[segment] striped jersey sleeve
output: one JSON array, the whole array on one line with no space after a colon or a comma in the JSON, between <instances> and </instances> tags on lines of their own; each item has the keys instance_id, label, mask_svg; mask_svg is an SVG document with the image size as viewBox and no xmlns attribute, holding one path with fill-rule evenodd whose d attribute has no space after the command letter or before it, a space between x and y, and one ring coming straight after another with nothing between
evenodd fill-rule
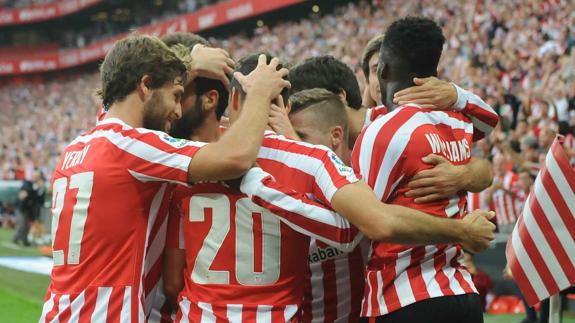
<instances>
[{"instance_id":1,"label":"striped jersey sleeve","mask_svg":"<svg viewBox=\"0 0 575 323\"><path fill-rule=\"evenodd\" d=\"M296 231L319 240L327 244L349 252L361 241L363 235L345 219L332 210L314 201L303 194L277 183L272 176L265 172L260 168L252 168L244 177L240 188L242 192L250 196L255 203L269 210L287 225Z\"/></svg>"},{"instance_id":2,"label":"striped jersey sleeve","mask_svg":"<svg viewBox=\"0 0 575 323\"><path fill-rule=\"evenodd\" d=\"M325 205L331 205L332 198L336 191L345 185L359 181L360 177L356 175L351 167L346 166L334 152L325 146L311 144L289 139L283 136L273 135L268 134L264 139L262 146L258 155L258 161L263 160L267 162L272 162L282 168L299 171L303 176L293 180L299 180L311 181L310 185L312 189L311 194Z\"/></svg>"},{"instance_id":3,"label":"striped jersey sleeve","mask_svg":"<svg viewBox=\"0 0 575 323\"><path fill-rule=\"evenodd\" d=\"M475 141L479 140L490 134L496 126L499 121L499 117L490 105L485 102L478 96L452 83L457 91L457 100L454 106L454 110L462 112L468 116L471 120L474 128L473 139Z\"/></svg>"},{"instance_id":4,"label":"striped jersey sleeve","mask_svg":"<svg viewBox=\"0 0 575 323\"><path fill-rule=\"evenodd\" d=\"M141 128L132 128L124 124L105 122L111 119L106 119L93 131L74 140L70 145L81 143L86 143L93 139L103 138L116 147L123 154L119 157L132 176L143 182L162 181L184 184L188 183L188 168L192 158L206 143L203 143L174 138L165 133Z\"/></svg>"}]
</instances>

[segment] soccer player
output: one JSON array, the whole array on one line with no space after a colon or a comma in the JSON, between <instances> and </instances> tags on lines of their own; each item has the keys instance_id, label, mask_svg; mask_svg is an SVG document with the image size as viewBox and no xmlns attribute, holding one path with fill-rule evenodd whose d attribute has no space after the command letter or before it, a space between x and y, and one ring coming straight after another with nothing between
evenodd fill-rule
<instances>
[{"instance_id":1,"label":"soccer player","mask_svg":"<svg viewBox=\"0 0 575 323\"><path fill-rule=\"evenodd\" d=\"M365 77L366 85L362 99L362 104L364 107L371 108L381 105L381 96L379 90L379 84L377 76L377 70L379 59L379 52L383 38L383 35L378 35L370 40L364 49L361 60L361 67Z\"/></svg>"},{"instance_id":2,"label":"soccer player","mask_svg":"<svg viewBox=\"0 0 575 323\"><path fill-rule=\"evenodd\" d=\"M199 191L198 186L185 194L175 196L179 207L179 219L170 223L181 223L184 232L193 232L197 234L183 234L184 239L176 244L182 247L185 243L186 272L184 276L185 287L179 298L180 312L177 316L197 321L203 317L237 321L258 317L263 321L273 318L291 319L296 315L302 296L301 292L303 275L310 241L298 232L320 239L331 236L332 243L341 233L341 228L335 230L326 225L326 218L305 217L305 212L298 217L286 217L277 205L284 200L258 197L255 202L274 211L281 224L263 223L271 214L244 202L237 204L241 197L227 189L214 187ZM472 221L444 221L403 208L395 209L376 200L371 190L362 182L356 180L352 172L328 149L290 140L270 132L266 136L257 161L262 168L273 175L278 183L302 193L309 193L326 205L330 206L349 219L370 238L409 243L424 243L440 241L462 240L457 234L451 237L454 226L478 225L489 233L494 227L483 215L476 213ZM244 113L239 110L246 96L233 80L230 102L230 121L234 121ZM247 71L254 68L254 55L238 62L239 71ZM265 227L269 228L266 244L261 238L255 238ZM490 233L483 238L471 240L484 240L474 247L482 249ZM290 249L305 251L302 253L284 253L288 245ZM250 224L242 227L246 232L239 232L238 221ZM170 275L177 279L182 275L176 271ZM269 270L263 270L264 263L268 265ZM344 233L352 229L347 225ZM166 277L166 287L171 279ZM269 277L263 272L274 273ZM216 227L213 223L225 223ZM262 246L271 246L264 251ZM231 221L231 230L227 223Z\"/></svg>"},{"instance_id":3,"label":"soccer player","mask_svg":"<svg viewBox=\"0 0 575 323\"><path fill-rule=\"evenodd\" d=\"M182 116L171 128L170 135L175 138L186 138L194 141L209 142L215 141L209 136L203 136L192 132L192 129L201 129L202 132L219 134L219 128L201 127L203 123L212 124L203 121L205 116L213 116L218 120L226 109L228 100L228 91L220 76L225 76L225 81L229 83L224 68L230 67L224 64L227 60L231 67L226 51L216 48L211 48L211 44L201 36L191 33L177 32L165 35L161 39L165 44L177 51L184 50L183 55L192 54L192 59L206 70L206 66L215 65L210 71L194 78L186 84L181 101ZM144 264L144 274L145 311L149 323L170 321L170 309L166 307L163 283L161 279L162 271L163 254L165 247L169 202L165 202L159 210L155 222L152 227L148 241L146 256ZM173 185L167 188L166 197L170 198L172 193ZM191 127L180 127L184 124L193 126ZM213 59L219 55L224 59ZM203 55L206 51L210 55ZM212 109L217 113L210 113ZM214 79L205 76L216 77Z\"/></svg>"},{"instance_id":4,"label":"soccer player","mask_svg":"<svg viewBox=\"0 0 575 323\"><path fill-rule=\"evenodd\" d=\"M52 210L52 242L54 266L40 321L46 322L74 320L100 322L112 321L127 322L144 322L143 297L143 267L145 250L155 218L162 204L168 183L182 183L235 178L245 173L255 160L268 118L270 101L289 83L281 78L288 74L286 69L277 70L275 58L269 65L263 61L249 76L235 75L247 92L245 113L220 141L210 144L175 139L165 133L181 115L180 102L188 72L188 62L179 57L157 38L144 35L134 35L118 41L109 51L101 67L102 87L100 92L104 106L108 109L106 118L90 131L77 137L64 150L52 178L53 203Z\"/></svg>"},{"instance_id":5,"label":"soccer player","mask_svg":"<svg viewBox=\"0 0 575 323\"><path fill-rule=\"evenodd\" d=\"M413 86L413 78L435 76L444 41L442 31L433 21L424 18L408 17L394 22L386 31L380 51L378 73L382 102L394 110L378 118L362 131L352 153L352 164L374 190L378 198L387 203L409 206L430 213L439 218L461 219L465 212L465 193L461 191L448 198L425 204L417 204L412 197L405 194L409 189L408 182L419 173L430 167L421 160L431 153L441 156L457 166L468 163L471 157L471 143L474 135L472 120L459 112L429 110L414 104L408 104L397 107L394 100L395 93ZM478 296L468 272L462 264L463 254L461 246L456 244L440 244L416 247L373 240L367 266L365 291L362 307L362 320L368 322L482 322L483 318Z\"/></svg>"},{"instance_id":6,"label":"soccer player","mask_svg":"<svg viewBox=\"0 0 575 323\"><path fill-rule=\"evenodd\" d=\"M308 317L317 322L329 321L336 313L333 309L347 306L351 302L352 313L359 308L361 302L349 297L364 288L350 282L355 276L354 272L341 272L336 276L334 268L348 262L352 264L349 268L358 268L361 258L356 256L362 251L358 248L351 253L340 252L336 259L310 263L310 275L312 283L307 286L306 298L303 307L304 317ZM305 90L292 95L289 103L296 103L291 108L290 119L298 124L295 133L285 117L286 111L273 106L270 121L275 129L279 128L290 137L298 137L315 144L322 144L333 149L348 165L350 148L339 141L344 132L341 126L342 116L327 115L331 112L338 112L338 109L321 109L326 104L317 104L318 99ZM491 177L490 166L487 161L475 158L467 165L454 166L448 161L435 155L425 157L436 167L420 172L408 185L411 190L406 193L415 197L415 202L421 203L428 202L452 195L461 190L479 191L489 186ZM330 56L319 56L306 59L290 70L290 80L294 90L330 85L329 90L337 94L346 102L347 92L351 98L359 97L359 89L352 71L342 62ZM472 94L449 83L436 80L427 80L420 85L407 90L398 98L403 99L415 96L422 104L443 106L458 103L453 107L477 115L476 122L481 129L491 130L485 124L496 124L498 119L497 114L487 105ZM352 137L353 129L361 129L388 111L384 105L369 110L362 107L355 109L348 106L346 110L349 116L346 128ZM348 317L346 311L340 310L336 317L345 321ZM334 284L335 280L344 281L347 275L348 284ZM311 251L314 256L316 242L312 241ZM319 111L314 112L314 107L320 107Z\"/></svg>"}]
</instances>

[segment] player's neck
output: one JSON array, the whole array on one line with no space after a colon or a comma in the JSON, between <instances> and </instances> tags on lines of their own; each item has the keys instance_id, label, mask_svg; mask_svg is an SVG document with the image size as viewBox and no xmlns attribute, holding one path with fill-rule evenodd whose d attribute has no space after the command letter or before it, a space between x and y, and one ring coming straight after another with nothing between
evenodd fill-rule
<instances>
[{"instance_id":1,"label":"player's neck","mask_svg":"<svg viewBox=\"0 0 575 323\"><path fill-rule=\"evenodd\" d=\"M353 147L353 145L361 132L365 123L367 108L362 107L359 109L354 109L349 107L345 107L348 112L349 121L348 119L349 129L349 147Z\"/></svg>"},{"instance_id":2,"label":"player's neck","mask_svg":"<svg viewBox=\"0 0 575 323\"><path fill-rule=\"evenodd\" d=\"M112 118L117 118L121 120L125 123L134 128L138 128L143 127L143 108L138 106L138 102L134 102L134 98L128 95L123 101L112 104L106 113L105 119Z\"/></svg>"},{"instance_id":3,"label":"player's neck","mask_svg":"<svg viewBox=\"0 0 575 323\"><path fill-rule=\"evenodd\" d=\"M219 122L217 122L214 117L214 120L205 120L201 127L197 128L193 133L190 139L195 141L206 142L214 142L218 140L220 136Z\"/></svg>"}]
</instances>

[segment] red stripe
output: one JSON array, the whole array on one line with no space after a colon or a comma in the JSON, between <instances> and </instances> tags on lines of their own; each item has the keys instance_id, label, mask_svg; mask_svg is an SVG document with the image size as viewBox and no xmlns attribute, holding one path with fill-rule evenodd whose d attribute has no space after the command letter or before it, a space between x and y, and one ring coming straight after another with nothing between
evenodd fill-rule
<instances>
[{"instance_id":1,"label":"red stripe","mask_svg":"<svg viewBox=\"0 0 575 323\"><path fill-rule=\"evenodd\" d=\"M357 246L352 253L348 255L348 260L350 277L349 286L351 294L351 303L350 301L351 309L349 315L349 323L356 322L360 314L362 297L364 289L364 267L362 255L362 250L360 246Z\"/></svg>"},{"instance_id":2,"label":"red stripe","mask_svg":"<svg viewBox=\"0 0 575 323\"><path fill-rule=\"evenodd\" d=\"M257 322L257 310L243 310L242 313L242 322L246 322L261 323L263 322Z\"/></svg>"},{"instance_id":3,"label":"red stripe","mask_svg":"<svg viewBox=\"0 0 575 323\"><path fill-rule=\"evenodd\" d=\"M519 286L529 305L533 305L539 301L539 300L529 279L523 270L515 254L513 247L514 241L512 237L508 242L506 248L506 257L509 261L509 265L513 275L513 277ZM518 220L521 221L521 216Z\"/></svg>"},{"instance_id":4,"label":"red stripe","mask_svg":"<svg viewBox=\"0 0 575 323\"><path fill-rule=\"evenodd\" d=\"M321 267L323 272L323 279L324 301L323 303L324 307L324 322L333 322L337 317L337 307L338 301L337 292L338 286L336 285L336 281L335 264L333 260L328 260L321 263Z\"/></svg>"},{"instance_id":5,"label":"red stripe","mask_svg":"<svg viewBox=\"0 0 575 323\"><path fill-rule=\"evenodd\" d=\"M544 212L535 195L531 195L529 203L529 207L533 214L533 216L555 256L561 267L571 282L575 282L575 268L569 259L569 257L557 235L556 236L555 231ZM561 217L567 217L573 222L575 221L572 216L569 218L570 212L565 202L561 197L558 189L549 174L546 171L541 173L540 177L545 188L549 195L551 200ZM575 230L575 223L570 223L573 227L569 228L569 224L565 227L568 229Z\"/></svg>"},{"instance_id":6,"label":"red stripe","mask_svg":"<svg viewBox=\"0 0 575 323\"><path fill-rule=\"evenodd\" d=\"M313 298L312 294L311 273L311 265L308 261L308 266L305 272L304 293L302 305L301 307L302 311L302 320L305 322L311 322L312 316L312 310L311 303Z\"/></svg>"},{"instance_id":7,"label":"red stripe","mask_svg":"<svg viewBox=\"0 0 575 323\"><path fill-rule=\"evenodd\" d=\"M372 271L367 273L369 274L368 278L370 282L371 287L369 291L370 291L371 295L370 294L371 300L371 313L366 313L368 314L364 316L370 315L371 316L377 316L381 315L378 304L378 291L383 287L379 285L377 277L377 271Z\"/></svg>"},{"instance_id":8,"label":"red stripe","mask_svg":"<svg viewBox=\"0 0 575 323\"><path fill-rule=\"evenodd\" d=\"M284 323L286 322L285 317L286 306L273 306L271 313L271 316L272 322L277 323Z\"/></svg>"},{"instance_id":9,"label":"red stripe","mask_svg":"<svg viewBox=\"0 0 575 323\"><path fill-rule=\"evenodd\" d=\"M201 322L202 314L202 309L194 302L189 301L189 311L188 318L189 322Z\"/></svg>"},{"instance_id":10,"label":"red stripe","mask_svg":"<svg viewBox=\"0 0 575 323\"><path fill-rule=\"evenodd\" d=\"M69 295L69 303L67 307L59 314L58 318L60 323L63 323L68 322L71 316L71 305L73 301L78 295L79 294L72 294L74 295Z\"/></svg>"},{"instance_id":11,"label":"red stripe","mask_svg":"<svg viewBox=\"0 0 575 323\"><path fill-rule=\"evenodd\" d=\"M115 322L120 322L120 314L122 310L124 293L125 288L117 287L113 287L108 303L107 312L107 317L106 322L114 323Z\"/></svg>"},{"instance_id":12,"label":"red stripe","mask_svg":"<svg viewBox=\"0 0 575 323\"><path fill-rule=\"evenodd\" d=\"M84 304L81 309L80 314L79 323L87 323L91 322L91 317L94 311L97 297L98 290L95 286L94 288L89 288L84 291Z\"/></svg>"},{"instance_id":13,"label":"red stripe","mask_svg":"<svg viewBox=\"0 0 575 323\"><path fill-rule=\"evenodd\" d=\"M437 247L438 249L434 256L434 267L436 272L435 279L438 284L442 290L443 294L446 296L455 295L454 291L450 287L448 278L443 271L443 269L447 263L447 254L445 253L446 245L438 245Z\"/></svg>"},{"instance_id":14,"label":"red stripe","mask_svg":"<svg viewBox=\"0 0 575 323\"><path fill-rule=\"evenodd\" d=\"M430 296L427 290L427 285L422 276L421 263L425 255L425 247L417 247L412 249L411 254L410 264L407 270L407 274L409 278L410 286L412 293L415 297L416 301L418 301L429 298Z\"/></svg>"},{"instance_id":15,"label":"red stripe","mask_svg":"<svg viewBox=\"0 0 575 323\"><path fill-rule=\"evenodd\" d=\"M59 309L59 302L61 295L59 294L57 294L54 296L53 303L54 304L51 310L46 315L46 322L50 322L55 318L58 313Z\"/></svg>"},{"instance_id":16,"label":"red stripe","mask_svg":"<svg viewBox=\"0 0 575 323\"><path fill-rule=\"evenodd\" d=\"M544 261L542 256L539 251L536 244L529 233L522 218L520 218L517 224L517 228L519 236L526 251L529 257L547 290L553 290L558 289L558 287L554 280L552 275Z\"/></svg>"},{"instance_id":17,"label":"red stripe","mask_svg":"<svg viewBox=\"0 0 575 323\"><path fill-rule=\"evenodd\" d=\"M399 297L395 286L393 283L396 278L396 273L395 269L397 266L398 254L391 255L391 257L389 266L390 270L384 270L380 271L382 275L383 287L382 285L383 295L383 299L387 307L387 311L391 312L401 308ZM380 313L379 315L384 314Z\"/></svg>"},{"instance_id":18,"label":"red stripe","mask_svg":"<svg viewBox=\"0 0 575 323\"><path fill-rule=\"evenodd\" d=\"M253 263L254 272L259 272L260 274L263 270L263 238L262 217L262 213L252 212L253 223L253 227L252 231L254 244L254 265Z\"/></svg>"},{"instance_id":19,"label":"red stripe","mask_svg":"<svg viewBox=\"0 0 575 323\"><path fill-rule=\"evenodd\" d=\"M470 293L474 292L472 286L471 288L470 282L467 281L461 272L461 271L465 270L462 265L459 261L459 258L462 253L461 248L460 246L456 246L457 251L456 254L450 263L450 266L455 269L455 272L454 277L461 287L465 292L466 293Z\"/></svg>"}]
</instances>

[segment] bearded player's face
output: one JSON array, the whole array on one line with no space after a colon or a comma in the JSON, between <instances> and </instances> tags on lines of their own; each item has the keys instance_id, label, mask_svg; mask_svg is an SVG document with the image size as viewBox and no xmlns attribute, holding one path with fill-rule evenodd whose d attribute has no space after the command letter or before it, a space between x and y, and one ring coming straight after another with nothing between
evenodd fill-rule
<instances>
[{"instance_id":1,"label":"bearded player's face","mask_svg":"<svg viewBox=\"0 0 575 323\"><path fill-rule=\"evenodd\" d=\"M182 113L181 108L181 99L183 92L183 86L175 82L173 83L167 84L157 89L153 90L150 99L144 103L144 117L143 124L146 129L157 130L166 132L170 131L174 122L180 118Z\"/></svg>"},{"instance_id":2,"label":"bearded player's face","mask_svg":"<svg viewBox=\"0 0 575 323\"><path fill-rule=\"evenodd\" d=\"M176 138L191 139L191 135L193 134L194 130L201 126L206 118L206 113L203 107L202 96L198 96L193 89L186 87L184 97L182 100L182 117L174 123L170 135Z\"/></svg>"}]
</instances>

